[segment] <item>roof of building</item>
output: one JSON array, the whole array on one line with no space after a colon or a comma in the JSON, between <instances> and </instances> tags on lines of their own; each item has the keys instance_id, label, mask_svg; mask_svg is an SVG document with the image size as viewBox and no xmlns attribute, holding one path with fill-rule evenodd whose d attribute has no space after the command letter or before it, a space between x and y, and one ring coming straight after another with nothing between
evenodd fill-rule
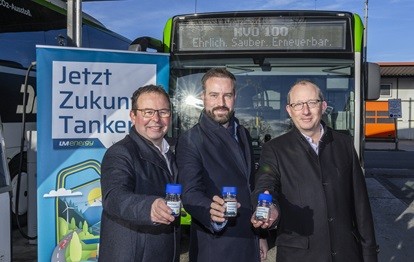
<instances>
[{"instance_id":1,"label":"roof of building","mask_svg":"<svg viewBox=\"0 0 414 262\"><path fill-rule=\"evenodd\" d=\"M384 77L388 76L397 77L413 77L414 75L414 62L378 62L378 63L380 67L381 76Z\"/></svg>"}]
</instances>

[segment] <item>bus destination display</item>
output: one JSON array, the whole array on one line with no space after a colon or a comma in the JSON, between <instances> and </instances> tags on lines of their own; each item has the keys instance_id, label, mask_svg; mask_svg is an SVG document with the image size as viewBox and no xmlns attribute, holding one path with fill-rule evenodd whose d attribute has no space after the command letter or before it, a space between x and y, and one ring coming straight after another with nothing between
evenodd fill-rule
<instances>
[{"instance_id":1,"label":"bus destination display","mask_svg":"<svg viewBox=\"0 0 414 262\"><path fill-rule=\"evenodd\" d=\"M235 18L217 18L195 19L178 21L177 51L219 51L266 50L345 50L346 46L346 20L311 20L307 21L302 18L247 17L237 17Z\"/></svg>"}]
</instances>

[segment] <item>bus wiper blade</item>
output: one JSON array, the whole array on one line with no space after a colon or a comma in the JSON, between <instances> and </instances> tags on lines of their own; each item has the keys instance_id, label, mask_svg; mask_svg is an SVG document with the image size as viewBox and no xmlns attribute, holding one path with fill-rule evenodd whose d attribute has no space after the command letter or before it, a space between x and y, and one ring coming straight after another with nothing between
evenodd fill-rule
<instances>
[{"instance_id":1,"label":"bus wiper blade","mask_svg":"<svg viewBox=\"0 0 414 262\"><path fill-rule=\"evenodd\" d=\"M347 65L343 66L337 66L326 69L321 70L326 73L333 73L339 75L349 75L351 74L350 70L352 66L350 65ZM337 70L346 69L349 68L349 72L345 72L335 71Z\"/></svg>"},{"instance_id":2,"label":"bus wiper blade","mask_svg":"<svg viewBox=\"0 0 414 262\"><path fill-rule=\"evenodd\" d=\"M245 67L234 66L226 65L226 68L229 69L239 70L243 72L232 72L233 74L244 73L250 73L256 71L252 69L243 68Z\"/></svg>"}]
</instances>

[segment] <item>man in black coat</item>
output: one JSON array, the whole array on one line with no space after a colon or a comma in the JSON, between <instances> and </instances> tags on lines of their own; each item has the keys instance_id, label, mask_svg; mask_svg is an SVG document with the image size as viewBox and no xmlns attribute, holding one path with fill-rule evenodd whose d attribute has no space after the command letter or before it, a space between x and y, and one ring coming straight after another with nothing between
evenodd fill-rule
<instances>
[{"instance_id":1,"label":"man in black coat","mask_svg":"<svg viewBox=\"0 0 414 262\"><path fill-rule=\"evenodd\" d=\"M257 195L266 191L270 192L280 209L279 223L265 223L256 220L252 216L252 222L255 227L277 227L277 262L295 261L341 261L345 262L352 261L377 261L377 247L371 210L364 177L351 137L328 128L320 119L327 106L319 87L309 81L300 81L293 85L288 95L288 104L286 108L294 124L291 131L268 142L263 146L259 170L256 174L256 182L255 189L252 199L257 199ZM278 214L273 207L271 216L274 220Z\"/></svg>"},{"instance_id":2,"label":"man in black coat","mask_svg":"<svg viewBox=\"0 0 414 262\"><path fill-rule=\"evenodd\" d=\"M192 215L189 256L191 261L201 262L206 261L212 262L225 261L251 262L260 261L259 240L250 222L250 218L253 212L250 197L253 184L253 158L249 133L238 121L234 116L235 90L235 76L225 69L219 68L213 68L202 77L204 109L198 124L180 136L176 148L179 180L183 187L182 201L185 209ZM224 186L237 187L237 201L239 205L237 217L224 218L224 202L221 191ZM267 244L264 239L260 242L267 251Z\"/></svg>"},{"instance_id":3,"label":"man in black coat","mask_svg":"<svg viewBox=\"0 0 414 262\"><path fill-rule=\"evenodd\" d=\"M172 210L167 206L164 199L165 195L166 184L176 182L177 169L168 144L164 137L167 132L171 119L170 102L168 94L159 86L149 85L140 88L133 93L132 100L132 108L130 112L130 116L133 126L126 137L109 148L103 158L101 170L101 183L103 206L101 224L99 261L143 261L171 262L179 261L180 250L179 245L179 219L175 219L171 214Z\"/></svg>"}]
</instances>

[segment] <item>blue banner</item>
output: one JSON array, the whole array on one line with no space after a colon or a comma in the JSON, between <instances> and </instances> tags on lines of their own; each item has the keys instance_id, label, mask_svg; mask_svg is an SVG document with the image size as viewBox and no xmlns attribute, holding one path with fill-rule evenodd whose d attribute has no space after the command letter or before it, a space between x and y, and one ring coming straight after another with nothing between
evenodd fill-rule
<instances>
[{"instance_id":1,"label":"blue banner","mask_svg":"<svg viewBox=\"0 0 414 262\"><path fill-rule=\"evenodd\" d=\"M100 163L107 148L127 134L132 124L129 118L129 112L131 108L131 95L138 87L149 84L156 84L168 88L169 66L169 56L163 54L72 48L37 46L37 99L38 103L37 126L37 169L38 243L38 261L96 261L98 257L100 221L102 209L102 199L100 185Z\"/></svg>"}]
</instances>

